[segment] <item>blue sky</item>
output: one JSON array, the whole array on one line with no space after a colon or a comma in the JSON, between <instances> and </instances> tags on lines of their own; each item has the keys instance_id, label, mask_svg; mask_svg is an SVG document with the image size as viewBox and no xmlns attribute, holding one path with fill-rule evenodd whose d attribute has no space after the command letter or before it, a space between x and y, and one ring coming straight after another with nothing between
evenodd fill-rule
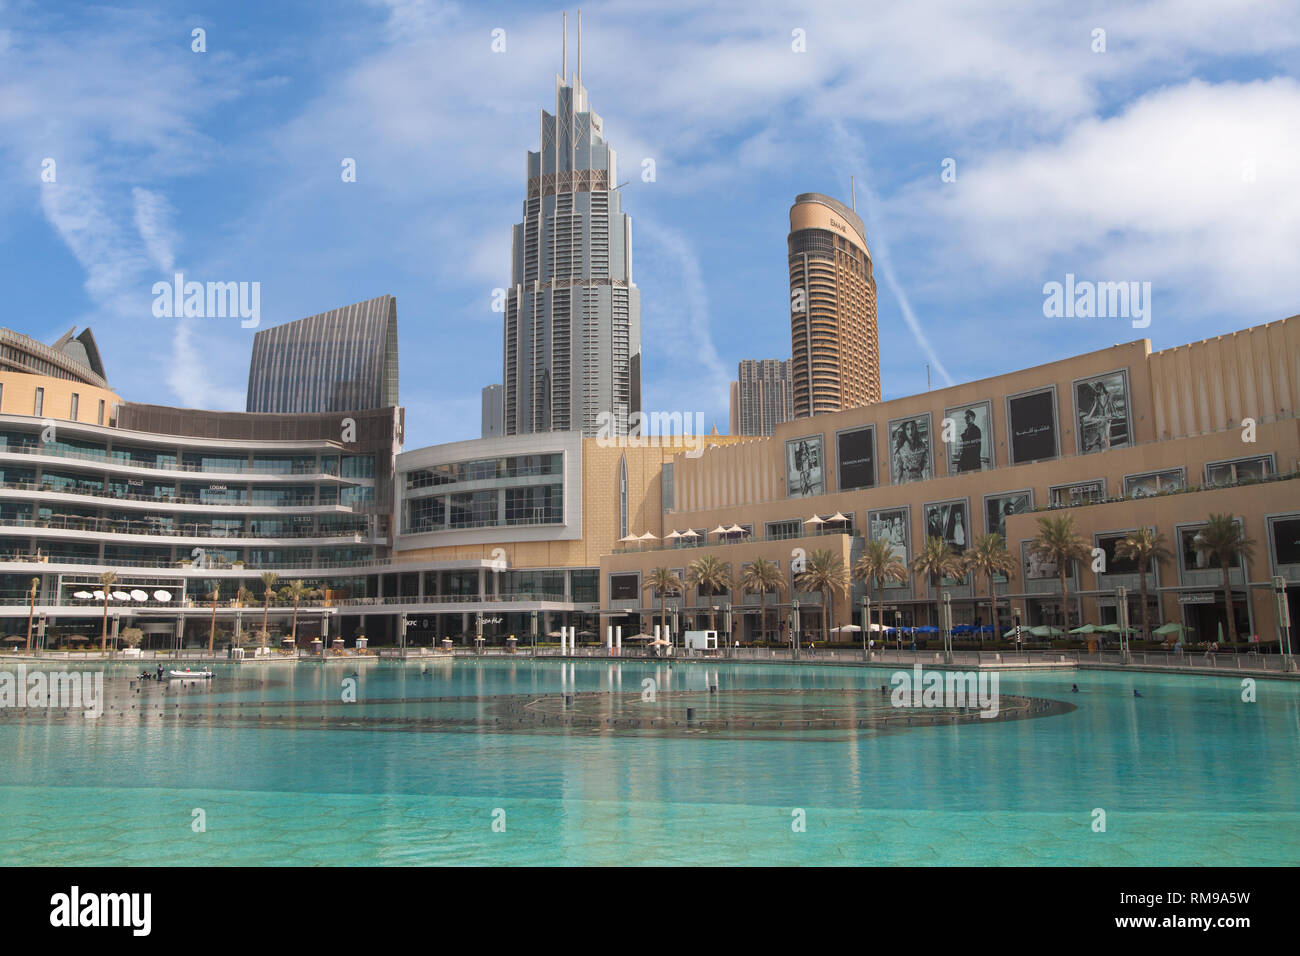
<instances>
[{"instance_id":1,"label":"blue sky","mask_svg":"<svg viewBox=\"0 0 1300 956\"><path fill-rule=\"evenodd\" d=\"M1007 3L686 3L632 0L584 5L584 83L619 158L642 302L645 407L696 412L727 430L727 386L739 359L790 356L785 241L793 196L813 190L848 199L851 174L875 262L885 398L923 391L929 362L934 385L983 377L1146 336L1159 349L1300 313L1300 81L1300 18L1291 2ZM262 327L389 292L397 297L408 447L478 436L480 387L501 380L501 316L491 311L492 290L509 282L510 227L521 217L525 152L538 147L538 110L551 107L560 62L560 7L508 3L330 2L87 5L0 0L0 279L7 326L50 341L71 326L93 326L113 385L129 400L242 410L252 332L234 319L154 318L152 284L180 270L197 281L260 281ZM1045 319L1043 283L1079 279L1152 283L1152 325L1139 331L1125 319ZM357 182L341 182L342 159L356 159ZM206 29L206 53L191 51L193 29ZM45 158L56 160L56 183L40 181ZM655 159L656 182L640 181L645 157ZM492 53L492 30L505 30L506 52ZM941 179L944 159L956 160L956 182ZM794 31L803 30L806 52L792 50ZM1094 30L1105 30L1105 52L1095 52Z\"/></svg>"}]
</instances>

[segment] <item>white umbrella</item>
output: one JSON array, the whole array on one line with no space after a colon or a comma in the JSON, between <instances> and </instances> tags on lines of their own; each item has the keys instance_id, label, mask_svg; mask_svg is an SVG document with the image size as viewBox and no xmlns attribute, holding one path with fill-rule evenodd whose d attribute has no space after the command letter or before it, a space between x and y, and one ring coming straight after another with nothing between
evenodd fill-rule
<instances>
[{"instance_id":1,"label":"white umbrella","mask_svg":"<svg viewBox=\"0 0 1300 956\"><path fill-rule=\"evenodd\" d=\"M640 536L639 540L643 541L650 540L658 540L659 537L648 531Z\"/></svg>"},{"instance_id":2,"label":"white umbrella","mask_svg":"<svg viewBox=\"0 0 1300 956\"><path fill-rule=\"evenodd\" d=\"M813 516L807 519L804 519L804 523L813 524L824 524L826 519L824 519L819 516L815 514Z\"/></svg>"},{"instance_id":3,"label":"white umbrella","mask_svg":"<svg viewBox=\"0 0 1300 956\"><path fill-rule=\"evenodd\" d=\"M93 592L93 598L98 601L102 601L105 599L105 595L103 591L99 590Z\"/></svg>"},{"instance_id":4,"label":"white umbrella","mask_svg":"<svg viewBox=\"0 0 1300 956\"><path fill-rule=\"evenodd\" d=\"M692 529L688 529L681 533L681 537L686 538L694 538L700 535Z\"/></svg>"},{"instance_id":5,"label":"white umbrella","mask_svg":"<svg viewBox=\"0 0 1300 956\"><path fill-rule=\"evenodd\" d=\"M127 592L121 590L112 592L112 599L119 601L131 601L131 595Z\"/></svg>"},{"instance_id":6,"label":"white umbrella","mask_svg":"<svg viewBox=\"0 0 1300 956\"><path fill-rule=\"evenodd\" d=\"M80 600L88 600L93 597L92 593L87 591L80 591L74 592L73 597Z\"/></svg>"},{"instance_id":7,"label":"white umbrella","mask_svg":"<svg viewBox=\"0 0 1300 956\"><path fill-rule=\"evenodd\" d=\"M618 538L619 543L632 543L636 542L640 540L636 535L629 533L629 534L619 539Z\"/></svg>"},{"instance_id":8,"label":"white umbrella","mask_svg":"<svg viewBox=\"0 0 1300 956\"><path fill-rule=\"evenodd\" d=\"M857 632L861 630L860 626L853 624L844 624L831 629L831 632Z\"/></svg>"},{"instance_id":9,"label":"white umbrella","mask_svg":"<svg viewBox=\"0 0 1300 956\"><path fill-rule=\"evenodd\" d=\"M744 534L746 530L738 525L732 524L734 525L727 529L727 534Z\"/></svg>"},{"instance_id":10,"label":"white umbrella","mask_svg":"<svg viewBox=\"0 0 1300 956\"><path fill-rule=\"evenodd\" d=\"M709 533L717 535L724 535L728 533L726 528L721 525L719 525Z\"/></svg>"},{"instance_id":11,"label":"white umbrella","mask_svg":"<svg viewBox=\"0 0 1300 956\"><path fill-rule=\"evenodd\" d=\"M670 534L666 536L666 540L672 540L679 539L684 536L675 530L673 530Z\"/></svg>"},{"instance_id":12,"label":"white umbrella","mask_svg":"<svg viewBox=\"0 0 1300 956\"><path fill-rule=\"evenodd\" d=\"M154 599L160 602L169 602L172 598L171 593L165 590L155 590L153 594Z\"/></svg>"},{"instance_id":13,"label":"white umbrella","mask_svg":"<svg viewBox=\"0 0 1300 956\"><path fill-rule=\"evenodd\" d=\"M147 601L149 596L146 591L138 589L133 589L130 593L130 597L137 602L143 602Z\"/></svg>"},{"instance_id":14,"label":"white umbrella","mask_svg":"<svg viewBox=\"0 0 1300 956\"><path fill-rule=\"evenodd\" d=\"M829 519L827 519L828 523L847 522L847 517L838 511Z\"/></svg>"}]
</instances>

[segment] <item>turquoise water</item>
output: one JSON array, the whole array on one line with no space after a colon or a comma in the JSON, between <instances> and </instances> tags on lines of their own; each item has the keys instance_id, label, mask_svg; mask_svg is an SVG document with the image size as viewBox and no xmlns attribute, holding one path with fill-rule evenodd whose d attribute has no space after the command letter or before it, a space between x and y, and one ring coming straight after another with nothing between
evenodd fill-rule
<instances>
[{"instance_id":1,"label":"turquoise water","mask_svg":"<svg viewBox=\"0 0 1300 956\"><path fill-rule=\"evenodd\" d=\"M356 703L341 702L349 665L230 666L210 688L128 684L135 667L108 671L116 708L97 720L40 712L0 715L0 864L366 865L381 864L866 864L1160 865L1291 864L1300 861L1300 684L1259 681L1256 703L1244 703L1239 679L1077 672L1001 675L1001 693L1063 701L1075 710L1027 719L921 726L889 731L840 722L833 729L799 728L810 708L847 707L857 717L879 708L878 687L895 670L747 664L576 663L474 660L436 666L371 664L356 677ZM557 722L496 731L509 701L544 700L560 715L565 692L592 706L615 700L617 714L678 717L688 703L705 718L771 708L792 726L732 729L580 727ZM661 697L648 706L636 697L645 677L655 678ZM1105 810L1105 833L1093 830L1094 809ZM206 829L194 832L196 809Z\"/></svg>"}]
</instances>

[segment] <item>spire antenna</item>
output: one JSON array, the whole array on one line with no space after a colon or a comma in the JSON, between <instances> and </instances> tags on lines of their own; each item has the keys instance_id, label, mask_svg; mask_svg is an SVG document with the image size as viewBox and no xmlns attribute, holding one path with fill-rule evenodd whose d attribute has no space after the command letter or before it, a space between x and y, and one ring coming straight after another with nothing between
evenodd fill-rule
<instances>
[{"instance_id":1,"label":"spire antenna","mask_svg":"<svg viewBox=\"0 0 1300 956\"><path fill-rule=\"evenodd\" d=\"M561 76L562 82L567 82L567 11L564 11L562 15L563 32L562 47L562 67Z\"/></svg>"},{"instance_id":2,"label":"spire antenna","mask_svg":"<svg viewBox=\"0 0 1300 956\"><path fill-rule=\"evenodd\" d=\"M582 40L581 17L581 10L577 10L577 65L576 86L580 89L582 85Z\"/></svg>"},{"instance_id":3,"label":"spire antenna","mask_svg":"<svg viewBox=\"0 0 1300 956\"><path fill-rule=\"evenodd\" d=\"M855 177L851 175L851 207L854 212L856 212L856 198Z\"/></svg>"}]
</instances>

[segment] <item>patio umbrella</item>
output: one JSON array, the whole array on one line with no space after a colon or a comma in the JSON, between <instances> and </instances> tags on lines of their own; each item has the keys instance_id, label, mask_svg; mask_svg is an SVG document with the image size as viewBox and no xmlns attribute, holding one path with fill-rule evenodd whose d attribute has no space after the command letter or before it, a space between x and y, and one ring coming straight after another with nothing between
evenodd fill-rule
<instances>
[{"instance_id":1,"label":"patio umbrella","mask_svg":"<svg viewBox=\"0 0 1300 956\"><path fill-rule=\"evenodd\" d=\"M844 624L830 629L832 633L839 632L858 632L862 630L860 626L853 624Z\"/></svg>"},{"instance_id":2,"label":"patio umbrella","mask_svg":"<svg viewBox=\"0 0 1300 956\"><path fill-rule=\"evenodd\" d=\"M680 536L684 538L694 538L699 536L698 532L692 529L688 528L686 531L682 532Z\"/></svg>"},{"instance_id":3,"label":"patio umbrella","mask_svg":"<svg viewBox=\"0 0 1300 956\"><path fill-rule=\"evenodd\" d=\"M746 530L738 525L733 524L730 528L728 528L726 533L731 534L744 534Z\"/></svg>"},{"instance_id":4,"label":"patio umbrella","mask_svg":"<svg viewBox=\"0 0 1300 956\"><path fill-rule=\"evenodd\" d=\"M684 536L675 530L673 530L666 536L666 540L674 540L679 539Z\"/></svg>"},{"instance_id":5,"label":"patio umbrella","mask_svg":"<svg viewBox=\"0 0 1300 956\"><path fill-rule=\"evenodd\" d=\"M643 542L645 541L658 540L658 537L651 532L647 531L642 535L640 536L639 540Z\"/></svg>"},{"instance_id":6,"label":"patio umbrella","mask_svg":"<svg viewBox=\"0 0 1300 956\"><path fill-rule=\"evenodd\" d=\"M1004 639L1008 639L1016 637L1016 629L1012 628L1004 633L1002 636Z\"/></svg>"},{"instance_id":7,"label":"patio umbrella","mask_svg":"<svg viewBox=\"0 0 1300 956\"><path fill-rule=\"evenodd\" d=\"M939 629L934 626L927 625L920 627L914 629L916 633L930 634L939 633Z\"/></svg>"},{"instance_id":8,"label":"patio umbrella","mask_svg":"<svg viewBox=\"0 0 1300 956\"><path fill-rule=\"evenodd\" d=\"M668 646L671 642L663 638L656 638L650 641L649 646Z\"/></svg>"},{"instance_id":9,"label":"patio umbrella","mask_svg":"<svg viewBox=\"0 0 1300 956\"><path fill-rule=\"evenodd\" d=\"M74 592L73 597L79 600L88 600L93 598L93 593L83 590L81 591Z\"/></svg>"},{"instance_id":10,"label":"patio umbrella","mask_svg":"<svg viewBox=\"0 0 1300 956\"><path fill-rule=\"evenodd\" d=\"M623 642L644 641L649 641L653 640L652 636L644 633L640 633L635 635L629 636L623 638Z\"/></svg>"},{"instance_id":11,"label":"patio umbrella","mask_svg":"<svg viewBox=\"0 0 1300 956\"><path fill-rule=\"evenodd\" d=\"M1040 625L1029 629L1029 633L1037 637L1051 637L1062 636L1066 633L1058 628L1047 625Z\"/></svg>"},{"instance_id":12,"label":"patio umbrella","mask_svg":"<svg viewBox=\"0 0 1300 956\"><path fill-rule=\"evenodd\" d=\"M639 542L640 539L636 535L629 533L629 534L619 539L618 538L618 543L634 543Z\"/></svg>"},{"instance_id":13,"label":"patio umbrella","mask_svg":"<svg viewBox=\"0 0 1300 956\"><path fill-rule=\"evenodd\" d=\"M1217 642L1222 644L1223 640L1223 623L1219 621L1217 631Z\"/></svg>"},{"instance_id":14,"label":"patio umbrella","mask_svg":"<svg viewBox=\"0 0 1300 956\"><path fill-rule=\"evenodd\" d=\"M728 533L726 528L725 528L720 524L708 534L714 534L719 536L724 535Z\"/></svg>"},{"instance_id":15,"label":"patio umbrella","mask_svg":"<svg viewBox=\"0 0 1300 956\"><path fill-rule=\"evenodd\" d=\"M153 594L154 599L160 602L167 602L172 599L172 595L169 591L163 590L155 590Z\"/></svg>"},{"instance_id":16,"label":"patio umbrella","mask_svg":"<svg viewBox=\"0 0 1300 956\"><path fill-rule=\"evenodd\" d=\"M826 520L815 514L808 519L804 519L804 523L809 524L814 524L818 525L825 524Z\"/></svg>"},{"instance_id":17,"label":"patio umbrella","mask_svg":"<svg viewBox=\"0 0 1300 956\"><path fill-rule=\"evenodd\" d=\"M1091 634L1096 632L1099 628L1089 623L1070 630L1069 634Z\"/></svg>"},{"instance_id":18,"label":"patio umbrella","mask_svg":"<svg viewBox=\"0 0 1300 956\"><path fill-rule=\"evenodd\" d=\"M1108 624L1095 627L1095 632L1100 633L1112 633L1117 634L1121 632L1121 629L1118 624Z\"/></svg>"},{"instance_id":19,"label":"patio umbrella","mask_svg":"<svg viewBox=\"0 0 1300 956\"><path fill-rule=\"evenodd\" d=\"M1152 635L1157 635L1166 636L1174 634L1181 634L1190 629L1180 623L1170 622L1152 631Z\"/></svg>"},{"instance_id":20,"label":"patio umbrella","mask_svg":"<svg viewBox=\"0 0 1300 956\"><path fill-rule=\"evenodd\" d=\"M9 643L24 643L27 638L17 635L12 635L4 638L4 642Z\"/></svg>"},{"instance_id":21,"label":"patio umbrella","mask_svg":"<svg viewBox=\"0 0 1300 956\"><path fill-rule=\"evenodd\" d=\"M148 600L149 596L146 591L138 589L134 589L129 593L132 599L137 602L144 602Z\"/></svg>"}]
</instances>

